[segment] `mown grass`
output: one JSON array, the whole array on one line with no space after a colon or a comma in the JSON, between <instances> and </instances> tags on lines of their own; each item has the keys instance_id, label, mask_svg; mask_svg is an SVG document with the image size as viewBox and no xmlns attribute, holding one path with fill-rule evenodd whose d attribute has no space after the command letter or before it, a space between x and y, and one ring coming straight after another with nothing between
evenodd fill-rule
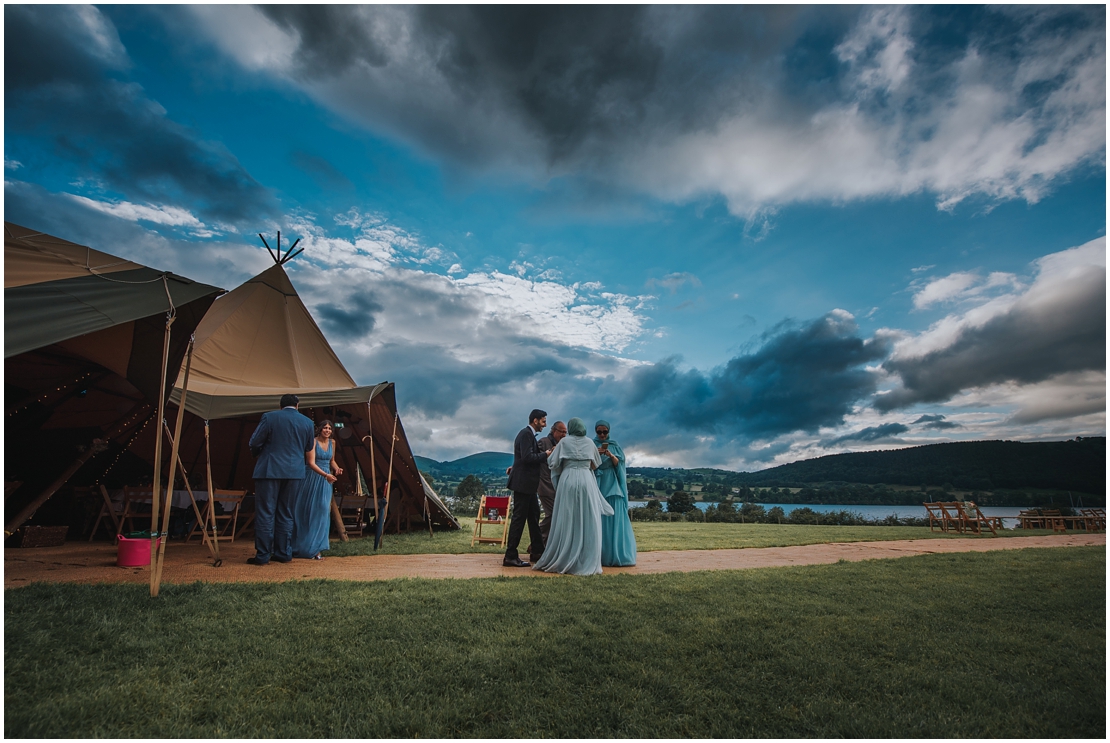
<instances>
[{"instance_id":1,"label":"mown grass","mask_svg":"<svg viewBox=\"0 0 1110 743\"><path fill-rule=\"evenodd\" d=\"M38 584L5 592L5 735L9 737L897 737L1105 737L1105 548L1089 547L928 556L820 566L645 576L618 575L538 580L396 580L373 583L203 584L164 587L161 598L151 601L144 586Z\"/></svg>"},{"instance_id":2,"label":"mown grass","mask_svg":"<svg viewBox=\"0 0 1110 743\"><path fill-rule=\"evenodd\" d=\"M639 551L706 549L730 549L860 541L882 541L930 538L951 538L955 536L931 531L926 527L864 526L666 522L632 522ZM437 532L431 537L426 531L384 536L379 554L425 554L502 553L499 545L470 545L474 518L460 517L461 530L448 532ZM372 538L359 538L344 542L332 538L329 556L346 556L374 554ZM1002 530L1000 536L1031 536L1052 534L1051 530ZM530 541L526 530L520 545L522 554ZM489 533L499 537L501 527L494 527Z\"/></svg>"}]
</instances>

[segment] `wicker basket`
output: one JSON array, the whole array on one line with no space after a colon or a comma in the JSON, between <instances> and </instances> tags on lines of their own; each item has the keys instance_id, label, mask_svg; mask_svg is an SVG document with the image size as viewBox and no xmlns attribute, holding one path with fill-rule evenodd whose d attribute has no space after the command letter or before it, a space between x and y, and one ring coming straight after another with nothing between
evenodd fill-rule
<instances>
[{"instance_id":1,"label":"wicker basket","mask_svg":"<svg viewBox=\"0 0 1110 743\"><path fill-rule=\"evenodd\" d=\"M20 528L22 534L19 544L22 548L60 546L64 544L69 527L65 525L55 526L41 526L27 525Z\"/></svg>"}]
</instances>

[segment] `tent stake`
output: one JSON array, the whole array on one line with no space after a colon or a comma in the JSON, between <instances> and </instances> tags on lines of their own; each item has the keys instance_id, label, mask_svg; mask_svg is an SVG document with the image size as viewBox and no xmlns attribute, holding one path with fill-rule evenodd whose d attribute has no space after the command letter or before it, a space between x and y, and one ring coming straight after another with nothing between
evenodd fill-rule
<instances>
[{"instance_id":1,"label":"tent stake","mask_svg":"<svg viewBox=\"0 0 1110 743\"><path fill-rule=\"evenodd\" d=\"M175 466L179 461L179 444L184 416L191 365L195 339L195 335L190 335L186 353L185 371L174 434L171 440L170 470L165 499L165 504L162 516L161 532L163 536L159 547L156 568L157 573L154 579L155 596L157 596L164 565L164 556L168 539L168 531L173 489ZM182 467L182 475L184 480L184 471Z\"/></svg>"},{"instance_id":2,"label":"tent stake","mask_svg":"<svg viewBox=\"0 0 1110 743\"><path fill-rule=\"evenodd\" d=\"M161 487L161 461L162 437L158 429L164 418L165 390L171 332L171 327L175 319L175 313L171 310L167 315L164 337L164 343L157 410L157 419L159 423L155 429L154 476L152 486L152 504L150 545L151 549L150 578L150 597L157 597L159 592L156 573L158 554L158 534Z\"/></svg>"}]
</instances>

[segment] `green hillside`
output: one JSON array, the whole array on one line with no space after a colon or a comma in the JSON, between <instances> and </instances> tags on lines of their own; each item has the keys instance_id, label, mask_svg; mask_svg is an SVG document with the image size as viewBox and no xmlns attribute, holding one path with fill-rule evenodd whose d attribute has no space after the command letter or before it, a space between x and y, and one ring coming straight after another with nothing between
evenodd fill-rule
<instances>
[{"instance_id":1,"label":"green hillside","mask_svg":"<svg viewBox=\"0 0 1110 743\"><path fill-rule=\"evenodd\" d=\"M442 462L419 456L415 457L418 467L423 471L434 474L451 475L464 475L471 474L480 475L487 472L498 473L503 476L505 469L512 465L513 454L496 452L482 452L452 461Z\"/></svg>"},{"instance_id":2,"label":"green hillside","mask_svg":"<svg viewBox=\"0 0 1110 743\"><path fill-rule=\"evenodd\" d=\"M795 486L834 482L938 487L947 485L966 490L1020 489L1025 488L1068 490L1098 495L1105 493L1106 437L1093 437L1057 442L978 441L945 443L895 450L837 454L783 465L756 472L734 473L718 470L691 470L629 467L629 473L650 479L663 478L697 480L707 475L733 486Z\"/></svg>"}]
</instances>

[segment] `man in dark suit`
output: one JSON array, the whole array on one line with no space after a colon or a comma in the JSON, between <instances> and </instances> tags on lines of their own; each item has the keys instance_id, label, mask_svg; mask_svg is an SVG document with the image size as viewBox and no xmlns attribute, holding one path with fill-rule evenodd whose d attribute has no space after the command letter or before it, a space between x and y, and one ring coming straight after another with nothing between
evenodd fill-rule
<instances>
[{"instance_id":1,"label":"man in dark suit","mask_svg":"<svg viewBox=\"0 0 1110 743\"><path fill-rule=\"evenodd\" d=\"M534 562L542 555L544 541L539 526L540 505L537 496L541 473L540 466L546 459L547 454L539 446L535 436L546 426L546 412L535 408L529 415L529 424L518 433L514 442L514 456L507 487L513 491L512 512L506 551L502 564L508 567L528 567L530 563L519 559L518 546L527 522L533 552L529 555Z\"/></svg>"},{"instance_id":2,"label":"man in dark suit","mask_svg":"<svg viewBox=\"0 0 1110 743\"><path fill-rule=\"evenodd\" d=\"M543 518L539 521L539 526L543 539L544 548L546 545L550 529L555 497L555 491L547 458L540 465L541 474L537 493L543 512ZM567 429L565 423L557 420L551 427L550 435L538 438L538 444L544 452L549 454L563 437L567 436ZM533 552L533 547L529 545L529 552Z\"/></svg>"},{"instance_id":3,"label":"man in dark suit","mask_svg":"<svg viewBox=\"0 0 1110 743\"><path fill-rule=\"evenodd\" d=\"M253 475L255 480L255 536L256 556L247 560L248 564L265 565L271 560L286 563L292 560L292 537L294 501L306 471L306 454L313 449L315 432L312 420L298 412L299 400L296 395L286 394L280 400L280 410L265 413L248 443L253 453L258 452Z\"/></svg>"}]
</instances>

